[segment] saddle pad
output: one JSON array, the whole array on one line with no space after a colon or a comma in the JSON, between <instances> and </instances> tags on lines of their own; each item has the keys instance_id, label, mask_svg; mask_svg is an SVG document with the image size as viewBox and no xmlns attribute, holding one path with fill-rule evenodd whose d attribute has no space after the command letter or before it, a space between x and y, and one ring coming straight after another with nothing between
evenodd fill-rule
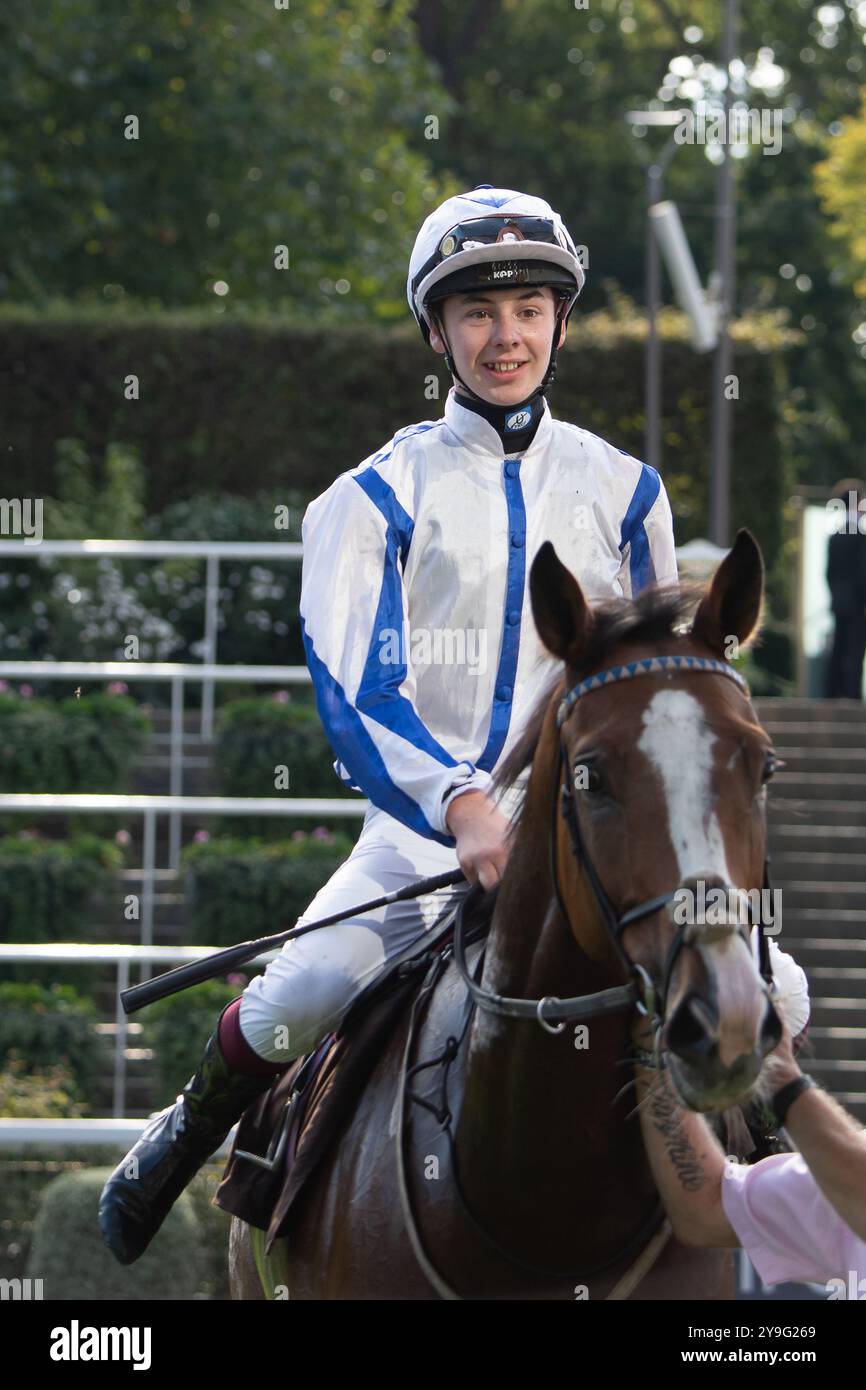
<instances>
[{"instance_id":1,"label":"saddle pad","mask_svg":"<svg viewBox=\"0 0 866 1390\"><path fill-rule=\"evenodd\" d=\"M269 1254L276 1237L286 1235L298 1201L325 1154L347 1125L386 1042L419 987L430 966L432 956L449 946L453 933L453 912L450 904L420 953L395 961L391 969L353 1003L338 1033L329 1035L314 1053L296 1060L242 1116L213 1204L267 1233L265 1251ZM485 894L476 885L466 897L467 943L487 934L497 894L496 888ZM300 1090L291 1107L288 1138L283 1158L272 1173L238 1154L238 1149L265 1155L295 1087Z\"/></svg>"},{"instance_id":2,"label":"saddle pad","mask_svg":"<svg viewBox=\"0 0 866 1390\"><path fill-rule=\"evenodd\" d=\"M242 1115L224 1173L213 1200L214 1205L267 1232L266 1254L277 1237L288 1233L289 1219L306 1184L351 1117L387 1039L414 994L430 962L423 961L416 970L392 977L391 988L379 995L364 1012L355 1017L350 1028L328 1037L315 1053L292 1064L269 1091L264 1094ZM236 1155L238 1149L265 1155L298 1078L305 1081L304 1089L293 1103L288 1142L283 1161L273 1173ZM303 1067L308 1066L307 1078L300 1078Z\"/></svg>"}]
</instances>

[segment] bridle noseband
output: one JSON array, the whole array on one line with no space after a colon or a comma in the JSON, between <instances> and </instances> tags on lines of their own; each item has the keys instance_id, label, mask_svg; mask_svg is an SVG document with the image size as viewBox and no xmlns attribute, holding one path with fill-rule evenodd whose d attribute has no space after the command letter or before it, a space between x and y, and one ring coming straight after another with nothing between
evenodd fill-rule
<instances>
[{"instance_id":1,"label":"bridle noseband","mask_svg":"<svg viewBox=\"0 0 866 1390\"><path fill-rule=\"evenodd\" d=\"M573 858L589 882L604 925L619 957L630 978L630 983L567 999L548 997L538 1000L506 998L483 988L472 979L466 964L464 938L465 898L455 924L454 958L460 974L475 1003L485 1011L507 1017L535 1018L548 1032L560 1033L567 1022L637 1007L659 1024L664 1015L671 980L678 956L693 934L687 923L680 926L668 950L659 999L648 973L628 957L621 940L626 927L666 906L679 890L674 888L620 914L611 901L588 854L581 831L569 775L562 776L567 760L562 726L578 700L589 693L624 680L671 671L722 675L735 682L748 699L750 694L746 680L725 661L684 655L661 655L614 666L578 682L563 695L557 710L558 750L553 797L550 842L550 872L560 916L572 942L576 944L559 885L556 854L558 805L569 830ZM769 949L762 922L758 923L760 973L770 991L774 987ZM765 855L763 887L769 889L769 855Z\"/></svg>"}]
</instances>

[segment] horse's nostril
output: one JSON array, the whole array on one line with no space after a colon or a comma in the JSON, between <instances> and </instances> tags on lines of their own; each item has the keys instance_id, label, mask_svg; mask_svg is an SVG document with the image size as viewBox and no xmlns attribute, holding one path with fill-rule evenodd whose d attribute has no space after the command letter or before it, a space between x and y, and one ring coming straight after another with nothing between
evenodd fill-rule
<instances>
[{"instance_id":1,"label":"horse's nostril","mask_svg":"<svg viewBox=\"0 0 866 1390\"><path fill-rule=\"evenodd\" d=\"M695 994L689 994L679 1003L666 1029L666 1039L669 1050L682 1057L705 1058L717 1047L718 1018L708 1003Z\"/></svg>"},{"instance_id":2,"label":"horse's nostril","mask_svg":"<svg viewBox=\"0 0 866 1390\"><path fill-rule=\"evenodd\" d=\"M772 1003L768 1000L762 1024L760 1039L761 1055L765 1056L775 1049L781 1039L783 1030L782 1023L778 1012Z\"/></svg>"}]
</instances>

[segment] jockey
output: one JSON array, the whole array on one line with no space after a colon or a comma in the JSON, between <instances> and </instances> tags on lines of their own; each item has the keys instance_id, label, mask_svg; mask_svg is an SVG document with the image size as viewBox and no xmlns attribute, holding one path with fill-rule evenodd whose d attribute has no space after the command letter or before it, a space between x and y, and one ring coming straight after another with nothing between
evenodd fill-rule
<instances>
[{"instance_id":1,"label":"jockey","mask_svg":"<svg viewBox=\"0 0 866 1390\"><path fill-rule=\"evenodd\" d=\"M560 663L543 648L533 625L527 580L531 558L548 538L591 600L636 595L645 585L677 578L671 510L656 471L584 429L553 418L547 400L568 319L586 279L578 252L559 215L541 198L484 185L442 203L420 228L410 261L406 296L426 343L443 356L453 380L441 418L403 427L384 447L338 478L306 510L300 611L305 649L319 713L335 753L337 775L371 801L354 851L315 897L298 925L338 912L419 879L459 868L486 890L498 884L507 861L509 828L523 787L509 788L498 806L491 797L492 774L523 731L539 691ZM248 1106L292 1060L314 1049L340 1023L354 997L439 919L444 903L433 894L354 917L292 941L220 1016L198 1070L174 1105L157 1115L106 1184L98 1210L103 1238L121 1262L130 1263L144 1251L178 1196Z\"/></svg>"}]
</instances>

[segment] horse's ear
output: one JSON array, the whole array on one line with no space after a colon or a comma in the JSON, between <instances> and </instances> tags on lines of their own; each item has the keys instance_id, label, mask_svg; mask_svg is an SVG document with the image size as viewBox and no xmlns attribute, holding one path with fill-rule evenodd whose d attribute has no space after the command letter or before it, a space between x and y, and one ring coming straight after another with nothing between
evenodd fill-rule
<instances>
[{"instance_id":1,"label":"horse's ear","mask_svg":"<svg viewBox=\"0 0 866 1390\"><path fill-rule=\"evenodd\" d=\"M698 606L692 627L692 636L729 659L732 654L732 638L736 649L742 648L757 632L760 622L764 588L764 566L761 550L752 534L747 529L739 529L732 548L715 573L709 591Z\"/></svg>"},{"instance_id":2,"label":"horse's ear","mask_svg":"<svg viewBox=\"0 0 866 1390\"><path fill-rule=\"evenodd\" d=\"M530 593L533 616L541 641L548 650L571 666L577 666L592 627L592 617L579 583L558 558L553 544L548 541L541 546L534 559L530 573Z\"/></svg>"}]
</instances>

